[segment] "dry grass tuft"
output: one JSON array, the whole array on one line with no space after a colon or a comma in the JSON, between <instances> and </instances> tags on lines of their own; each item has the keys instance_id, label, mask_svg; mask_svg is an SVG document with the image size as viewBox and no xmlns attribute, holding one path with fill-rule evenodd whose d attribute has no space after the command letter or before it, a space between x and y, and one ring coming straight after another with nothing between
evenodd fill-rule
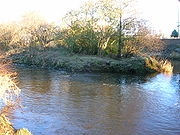
<instances>
[{"instance_id":1,"label":"dry grass tuft","mask_svg":"<svg viewBox=\"0 0 180 135\"><path fill-rule=\"evenodd\" d=\"M0 115L0 135L32 135L28 130L24 128L16 130L14 128L8 119L5 115Z\"/></svg>"},{"instance_id":2,"label":"dry grass tuft","mask_svg":"<svg viewBox=\"0 0 180 135\"><path fill-rule=\"evenodd\" d=\"M30 133L27 129L23 128L18 130L17 130L15 134L16 135L32 135L31 132Z\"/></svg>"},{"instance_id":3,"label":"dry grass tuft","mask_svg":"<svg viewBox=\"0 0 180 135\"><path fill-rule=\"evenodd\" d=\"M27 129L23 129L15 130L14 128L8 119L5 115L9 108L13 109L13 105L15 105L16 101L18 98L19 92L20 94L20 89L18 88L16 84L18 82L14 81L16 80L16 76L17 74L10 71L9 66L10 65L4 62L3 63L3 59L4 58L0 57L0 99L2 99L7 106L2 110L0 110L0 135L31 135L31 134Z\"/></svg>"},{"instance_id":4,"label":"dry grass tuft","mask_svg":"<svg viewBox=\"0 0 180 135\"><path fill-rule=\"evenodd\" d=\"M8 70L9 64L5 63L0 59L0 97L4 102L6 105L10 105L14 103L15 103L16 100L20 92L20 90L17 86L16 83L15 79L16 81L16 73L10 72L9 68Z\"/></svg>"},{"instance_id":5,"label":"dry grass tuft","mask_svg":"<svg viewBox=\"0 0 180 135\"><path fill-rule=\"evenodd\" d=\"M6 106L5 105L4 109L0 110L0 135L31 135L31 134L28 130L23 128L24 129L15 130L14 128L6 116L5 117L6 111L7 113L9 109L13 109L14 105L15 105L16 101L18 98L19 92L20 94L20 89L18 88L16 84L18 82L14 81L16 80L16 76L17 74L12 72L9 68L9 63L4 62L3 57L0 57L0 100L1 98L4 102Z\"/></svg>"},{"instance_id":6,"label":"dry grass tuft","mask_svg":"<svg viewBox=\"0 0 180 135\"><path fill-rule=\"evenodd\" d=\"M173 67L170 61L156 58L154 57L150 57L146 59L146 66L160 73L171 74L173 73Z\"/></svg>"},{"instance_id":7,"label":"dry grass tuft","mask_svg":"<svg viewBox=\"0 0 180 135\"><path fill-rule=\"evenodd\" d=\"M12 125L9 121L4 115L0 115L0 135L13 135L14 133L14 127L13 129Z\"/></svg>"}]
</instances>

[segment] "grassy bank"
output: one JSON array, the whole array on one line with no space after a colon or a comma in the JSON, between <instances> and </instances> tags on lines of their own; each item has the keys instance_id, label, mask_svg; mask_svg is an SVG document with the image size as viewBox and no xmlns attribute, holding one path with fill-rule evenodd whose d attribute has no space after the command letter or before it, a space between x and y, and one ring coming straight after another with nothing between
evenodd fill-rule
<instances>
[{"instance_id":1,"label":"grassy bank","mask_svg":"<svg viewBox=\"0 0 180 135\"><path fill-rule=\"evenodd\" d=\"M79 55L71 53L66 49L64 48L49 48L43 49L33 48L29 48L19 52L9 54L9 58L11 58L12 59L14 63L32 65L43 67L45 67L64 70L72 72L102 72L123 73L133 73L142 74L146 73L157 72L153 67L148 66L146 62L147 58L139 57L127 58L119 59L115 59L104 57L93 56L87 55Z\"/></svg>"}]
</instances>

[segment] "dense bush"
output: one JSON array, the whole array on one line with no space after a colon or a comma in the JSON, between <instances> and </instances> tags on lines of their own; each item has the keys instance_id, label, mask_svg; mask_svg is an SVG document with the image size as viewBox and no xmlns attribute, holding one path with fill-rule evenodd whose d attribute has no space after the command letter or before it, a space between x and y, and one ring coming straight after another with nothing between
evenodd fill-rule
<instances>
[{"instance_id":1,"label":"dense bush","mask_svg":"<svg viewBox=\"0 0 180 135\"><path fill-rule=\"evenodd\" d=\"M145 21L140 19L136 18L131 8L131 4L128 0L124 0L120 2L116 0L108 1L110 0L98 0L94 2L88 2L83 5L79 10L73 10L67 13L62 20L65 25L58 26L49 23L42 17L34 13L30 13L23 16L22 20L18 22L14 23L4 24L0 24L0 49L5 51L9 49L19 48L36 47L43 49L47 47L54 46L58 47L63 46L67 47L70 51L70 52L82 54L95 55L117 56L130 57L136 55L144 56L149 55L153 55L162 49L163 44L157 36L152 35L150 31L146 27Z\"/></svg>"}]
</instances>

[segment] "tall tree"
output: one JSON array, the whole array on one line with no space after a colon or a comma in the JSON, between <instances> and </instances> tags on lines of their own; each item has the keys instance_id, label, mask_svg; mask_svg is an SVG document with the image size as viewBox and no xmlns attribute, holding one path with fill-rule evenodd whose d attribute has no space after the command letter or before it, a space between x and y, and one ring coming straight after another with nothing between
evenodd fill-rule
<instances>
[{"instance_id":1,"label":"tall tree","mask_svg":"<svg viewBox=\"0 0 180 135\"><path fill-rule=\"evenodd\" d=\"M30 12L30 13L24 15L21 24L21 31L24 31L24 35L30 39L31 45L37 45L44 46L50 42L50 41L54 40L54 36L56 28L53 24L48 23L43 17L38 14L34 12Z\"/></svg>"},{"instance_id":2,"label":"tall tree","mask_svg":"<svg viewBox=\"0 0 180 135\"><path fill-rule=\"evenodd\" d=\"M179 33L175 30L173 30L172 34L171 32L171 37L178 37Z\"/></svg>"},{"instance_id":3,"label":"tall tree","mask_svg":"<svg viewBox=\"0 0 180 135\"><path fill-rule=\"evenodd\" d=\"M71 40L75 43L71 43L71 47L78 46L79 46L81 51L83 46L85 45L78 41L84 39L89 40L89 45L98 49L96 52L99 54L102 54L102 52L108 45L113 43L113 44L117 43L118 45L118 56L121 56L123 45L124 36L133 34L135 27L135 23L137 23L135 16L132 13L132 8L130 7L130 3L132 3L132 0L99 0L95 2L89 2L83 5L80 9L81 10L75 10L68 13L65 15L64 20L67 25L69 29L68 31L71 33ZM115 42L111 40L113 36L117 38L114 38ZM86 32L86 35L82 35L83 33L85 34ZM66 33L66 37L68 37L67 35ZM85 42L84 40L83 43Z\"/></svg>"},{"instance_id":4,"label":"tall tree","mask_svg":"<svg viewBox=\"0 0 180 135\"><path fill-rule=\"evenodd\" d=\"M122 56L122 50L124 46L124 40L126 40L127 36L130 35L134 35L137 30L135 30L139 27L137 27L139 23L139 20L138 22L136 16L135 18L135 13L136 13L134 8L132 7L134 0L120 0L115 2L118 4L116 4L116 8L114 8L116 13L117 13L118 25L117 23L118 29L117 27L118 31L118 52L117 56L120 57Z\"/></svg>"}]
</instances>

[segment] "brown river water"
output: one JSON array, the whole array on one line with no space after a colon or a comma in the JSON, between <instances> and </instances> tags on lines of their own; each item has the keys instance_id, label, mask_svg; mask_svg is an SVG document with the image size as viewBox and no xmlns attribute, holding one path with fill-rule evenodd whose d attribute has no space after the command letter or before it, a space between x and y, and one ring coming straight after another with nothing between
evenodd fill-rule
<instances>
[{"instance_id":1,"label":"brown river water","mask_svg":"<svg viewBox=\"0 0 180 135\"><path fill-rule=\"evenodd\" d=\"M69 73L61 71L17 66L16 69L19 75L19 86L22 91L20 97L20 103L23 107L15 109L11 114L12 120L14 124L15 128L27 128L35 135L180 135L180 84L177 83L180 79L180 62L175 62L175 70L173 75L155 74L145 76L139 75L131 75L96 73Z\"/></svg>"}]
</instances>

